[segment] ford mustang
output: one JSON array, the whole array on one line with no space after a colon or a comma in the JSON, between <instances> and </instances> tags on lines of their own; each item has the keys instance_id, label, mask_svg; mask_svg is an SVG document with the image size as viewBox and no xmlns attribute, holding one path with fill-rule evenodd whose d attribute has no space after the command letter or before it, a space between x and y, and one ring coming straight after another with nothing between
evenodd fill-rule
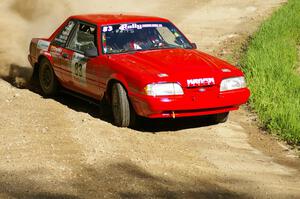
<instances>
[{"instance_id":1,"label":"ford mustang","mask_svg":"<svg viewBox=\"0 0 300 199\"><path fill-rule=\"evenodd\" d=\"M166 19L157 17L125 15L85 15L71 16L48 38L35 38L31 41L28 59L38 76L40 86L44 96L53 96L62 88L99 101L106 101L107 106L111 107L115 125L125 128L133 124L137 115L148 118L171 118L209 115L217 123L225 122L230 111L237 110L239 106L247 102L250 92L246 85L244 74L238 69L226 62L197 50L196 44L190 42L187 38L173 23Z\"/></svg>"}]
</instances>

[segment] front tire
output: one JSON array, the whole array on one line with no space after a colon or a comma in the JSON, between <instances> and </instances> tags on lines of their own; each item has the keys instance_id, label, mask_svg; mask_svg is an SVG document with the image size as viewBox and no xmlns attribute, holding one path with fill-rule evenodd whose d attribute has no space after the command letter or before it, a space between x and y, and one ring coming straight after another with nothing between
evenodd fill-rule
<instances>
[{"instance_id":1,"label":"front tire","mask_svg":"<svg viewBox=\"0 0 300 199\"><path fill-rule=\"evenodd\" d=\"M55 75L52 67L50 62L46 59L42 59L40 63L39 74L39 80L40 86L44 95L44 96L48 97L56 95L58 91L58 81Z\"/></svg>"},{"instance_id":2,"label":"front tire","mask_svg":"<svg viewBox=\"0 0 300 199\"><path fill-rule=\"evenodd\" d=\"M112 87L112 98L111 100L113 116L114 120L114 124L119 127L128 127L133 125L134 117L134 111L131 107L128 98L127 93L123 86L119 83L115 83Z\"/></svg>"}]
</instances>

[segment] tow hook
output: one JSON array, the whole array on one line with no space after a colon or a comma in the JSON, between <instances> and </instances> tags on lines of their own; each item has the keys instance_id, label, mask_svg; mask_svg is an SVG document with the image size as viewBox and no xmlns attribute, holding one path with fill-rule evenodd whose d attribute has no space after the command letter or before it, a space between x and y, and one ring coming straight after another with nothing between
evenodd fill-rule
<instances>
[{"instance_id":1,"label":"tow hook","mask_svg":"<svg viewBox=\"0 0 300 199\"><path fill-rule=\"evenodd\" d=\"M176 117L175 113L176 112L172 111L172 118L175 119Z\"/></svg>"}]
</instances>

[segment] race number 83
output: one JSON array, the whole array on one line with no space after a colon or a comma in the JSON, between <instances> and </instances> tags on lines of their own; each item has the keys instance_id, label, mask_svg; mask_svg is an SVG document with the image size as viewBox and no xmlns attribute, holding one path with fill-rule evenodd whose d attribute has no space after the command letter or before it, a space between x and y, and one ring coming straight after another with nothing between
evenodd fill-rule
<instances>
[{"instance_id":1,"label":"race number 83","mask_svg":"<svg viewBox=\"0 0 300 199\"><path fill-rule=\"evenodd\" d=\"M73 80L76 83L85 84L86 82L86 65L87 63L85 57L83 55L76 53L74 53L72 59L71 64L71 68Z\"/></svg>"},{"instance_id":2,"label":"race number 83","mask_svg":"<svg viewBox=\"0 0 300 199\"><path fill-rule=\"evenodd\" d=\"M77 62L76 64L75 62L75 66L74 70L75 76L82 77L83 76L82 71L82 64Z\"/></svg>"}]
</instances>

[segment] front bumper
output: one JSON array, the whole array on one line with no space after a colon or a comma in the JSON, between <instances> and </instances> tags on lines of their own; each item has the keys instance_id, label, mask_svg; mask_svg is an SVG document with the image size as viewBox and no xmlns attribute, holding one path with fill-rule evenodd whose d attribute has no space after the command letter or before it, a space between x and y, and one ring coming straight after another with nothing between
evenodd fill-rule
<instances>
[{"instance_id":1,"label":"front bumper","mask_svg":"<svg viewBox=\"0 0 300 199\"><path fill-rule=\"evenodd\" d=\"M250 91L246 88L231 91L221 92L217 92L213 89L208 89L204 92L200 92L198 88L186 90L184 96L160 97L153 97L144 95L136 94L130 94L130 99L134 108L138 115L149 118L168 118L197 116L214 114L228 112L233 110L237 110L239 106L247 102L250 96Z\"/></svg>"}]
</instances>

